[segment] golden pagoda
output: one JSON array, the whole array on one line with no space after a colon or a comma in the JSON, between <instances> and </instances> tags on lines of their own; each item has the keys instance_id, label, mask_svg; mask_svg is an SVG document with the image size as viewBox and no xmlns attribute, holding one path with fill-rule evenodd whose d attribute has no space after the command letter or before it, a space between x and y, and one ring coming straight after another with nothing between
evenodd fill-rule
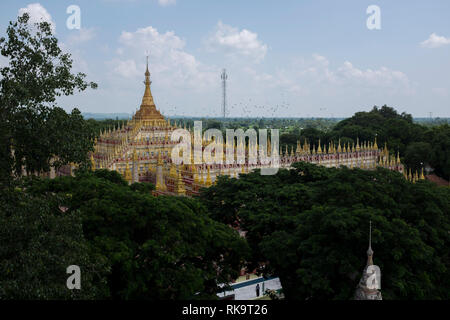
<instances>
[{"instance_id":1,"label":"golden pagoda","mask_svg":"<svg viewBox=\"0 0 450 320\"><path fill-rule=\"evenodd\" d=\"M247 161L236 163L238 149L245 150L245 156L255 149L258 154L262 146L257 142L246 145L245 141L240 141L239 146L233 141L224 142L226 146L234 149L234 162L231 166L224 163L204 166L202 159L208 155L191 152L191 162L176 166L171 159L172 148L179 143L171 141L170 137L177 128L188 128L187 124L174 119L170 120L165 118L157 108L151 90L151 84L148 60L147 57L144 86L144 93L140 102L140 106L128 121L101 130L99 136L94 139L94 151L90 156L92 170L103 168L120 172L128 183L139 182L149 182L155 184L156 188L153 194L183 194L190 196L197 194L201 186L209 187L215 183L219 175L228 175L239 179L241 175L263 166L261 162L249 165ZM337 167L341 165L348 165L352 167L362 167L371 170L378 161L380 165L388 167L389 154L386 145L384 151L378 148L377 139L373 142L356 140L356 144L344 143L339 139L337 144L333 141L326 141L323 146L321 140L316 144L310 144L306 138L303 145L298 140L296 147L286 145L284 149L279 143L268 137L267 156L275 155L281 158L279 162L281 168L291 168L292 164L299 161L314 163L329 167ZM404 166L393 158L395 166L390 165L393 170L403 172ZM191 128L189 128L192 141L191 147L198 142ZM372 151L369 153L362 153L361 150ZM208 143L203 141L202 146L206 147ZM224 151L223 160L227 159Z\"/></svg>"}]
</instances>

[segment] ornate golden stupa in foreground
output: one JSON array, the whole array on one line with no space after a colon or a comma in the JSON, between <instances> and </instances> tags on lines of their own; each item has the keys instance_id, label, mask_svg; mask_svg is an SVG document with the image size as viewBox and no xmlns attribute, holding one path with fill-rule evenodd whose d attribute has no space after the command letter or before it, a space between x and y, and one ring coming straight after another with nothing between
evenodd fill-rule
<instances>
[{"instance_id":1,"label":"ornate golden stupa in foreground","mask_svg":"<svg viewBox=\"0 0 450 320\"><path fill-rule=\"evenodd\" d=\"M214 184L218 175L227 175L238 178L240 174L262 167L260 163L252 164L247 161L242 164L215 164L211 165L190 163L176 166L171 160L171 150L177 143L170 140L171 133L177 129L177 124L165 119L163 115L157 109L150 89L151 81L147 63L145 74L145 89L140 108L126 124L119 128L110 129L100 133L99 138L95 140L95 151L91 154L92 169L106 169L118 171L129 183L140 182L153 182L156 187L155 194L195 195L201 187L207 187ZM279 151L281 168L289 168L293 162L304 161L330 167L346 166L352 168L373 169L380 166L401 172L405 170L398 157L390 157L387 148L379 149L375 138L374 143L357 141L356 145L343 144L339 141L337 146L333 143L325 145L312 146L306 141L302 144L298 141L296 150L286 148ZM271 149L269 140L268 153ZM189 129L192 138L194 133Z\"/></svg>"}]
</instances>

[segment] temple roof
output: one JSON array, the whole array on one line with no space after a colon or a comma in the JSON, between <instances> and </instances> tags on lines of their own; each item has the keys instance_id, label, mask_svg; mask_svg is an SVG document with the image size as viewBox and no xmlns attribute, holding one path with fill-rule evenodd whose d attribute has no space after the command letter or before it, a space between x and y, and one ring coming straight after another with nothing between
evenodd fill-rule
<instances>
[{"instance_id":1,"label":"temple roof","mask_svg":"<svg viewBox=\"0 0 450 320\"><path fill-rule=\"evenodd\" d=\"M145 90L144 94L140 108L136 113L134 117L135 119L144 120L164 120L164 118L161 114L156 108L151 91L150 87L151 83L150 78L150 73L148 69L148 58L147 63L145 75Z\"/></svg>"}]
</instances>

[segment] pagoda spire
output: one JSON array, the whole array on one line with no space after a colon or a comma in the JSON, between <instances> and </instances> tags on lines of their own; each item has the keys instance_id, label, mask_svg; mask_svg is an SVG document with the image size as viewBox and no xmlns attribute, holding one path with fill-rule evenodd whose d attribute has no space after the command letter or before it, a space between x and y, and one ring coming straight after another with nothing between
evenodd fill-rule
<instances>
[{"instance_id":1,"label":"pagoda spire","mask_svg":"<svg viewBox=\"0 0 450 320\"><path fill-rule=\"evenodd\" d=\"M382 296L380 291L381 287L381 272L379 267L373 264L373 251L371 245L371 232L372 230L371 225L371 221L369 221L370 228L369 235L369 247L367 251L368 260L362 276L356 290L354 300L382 300Z\"/></svg>"},{"instance_id":2,"label":"pagoda spire","mask_svg":"<svg viewBox=\"0 0 450 320\"><path fill-rule=\"evenodd\" d=\"M148 67L148 55L147 58L145 75L145 88L144 95L143 97L141 106L154 106L154 103L150 87L151 83L150 77L150 73Z\"/></svg>"},{"instance_id":3,"label":"pagoda spire","mask_svg":"<svg viewBox=\"0 0 450 320\"><path fill-rule=\"evenodd\" d=\"M371 246L371 235L372 229L371 227L372 223L373 222L369 221L369 246L367 252L368 259L367 264L368 265L373 265L373 253L374 253Z\"/></svg>"}]
</instances>

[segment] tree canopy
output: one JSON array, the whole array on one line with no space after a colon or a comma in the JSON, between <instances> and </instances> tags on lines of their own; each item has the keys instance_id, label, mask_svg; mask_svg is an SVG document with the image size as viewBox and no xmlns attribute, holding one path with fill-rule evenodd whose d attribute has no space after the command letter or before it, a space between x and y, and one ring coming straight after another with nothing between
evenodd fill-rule
<instances>
[{"instance_id":1,"label":"tree canopy","mask_svg":"<svg viewBox=\"0 0 450 320\"><path fill-rule=\"evenodd\" d=\"M372 141L376 138L379 146L386 144L392 155L396 156L398 151L403 162L414 172L429 166L437 175L446 179L450 179L450 126L446 123L430 126L414 123L411 115L404 112L400 114L393 108L385 105L380 108L376 106L369 112L357 112L351 117L338 122L328 130L320 130L316 128L307 127L301 130L291 130L280 135L280 146L287 145L291 148L296 148L296 143L299 139L302 143L305 139L312 145L318 146L319 138L322 145L327 145L332 141L335 145L339 142L353 144L359 137L359 141Z\"/></svg>"},{"instance_id":2,"label":"tree canopy","mask_svg":"<svg viewBox=\"0 0 450 320\"><path fill-rule=\"evenodd\" d=\"M86 74L81 73L71 74L72 62L70 53L64 53L59 46L57 38L53 35L49 23L43 22L33 24L29 22L29 15L25 13L15 21L10 23L6 32L7 38L0 38L0 54L8 59L8 65L0 69L0 121L2 125L0 129L0 182L9 182L12 174L20 176L23 168L29 172L49 171L51 165L58 166L71 162L87 162L87 152L93 147L90 138L93 136L76 108L69 115L62 109L57 107L56 98L62 95L71 95L76 91L84 91L87 87L96 88L97 84L85 81Z\"/></svg>"},{"instance_id":3,"label":"tree canopy","mask_svg":"<svg viewBox=\"0 0 450 320\"><path fill-rule=\"evenodd\" d=\"M106 277L109 272L109 268L106 259L92 251L87 239L83 236L82 221L79 211L66 212L59 204L62 199L58 196L49 194L36 196L24 191L20 186L13 189L5 188L0 189L0 300L11 299L25 300L70 299L92 299L104 296L106 288ZM78 265L82 271L82 290L68 290L66 286L67 275L66 270L69 265Z\"/></svg>"},{"instance_id":4,"label":"tree canopy","mask_svg":"<svg viewBox=\"0 0 450 320\"><path fill-rule=\"evenodd\" d=\"M215 298L220 283L229 283L237 277L244 259L248 254L248 246L235 230L210 218L202 204L197 200L184 197L154 197L148 192L148 188L138 188L128 185L118 173L105 170L98 170L94 173L80 171L76 177L61 177L54 179L32 180L26 187L28 192L34 196L56 194L62 198L60 205L66 207L68 214L77 212L82 219L83 233L93 252L101 256L107 261L111 271L107 279L108 293L106 297L116 299L182 299Z\"/></svg>"},{"instance_id":5,"label":"tree canopy","mask_svg":"<svg viewBox=\"0 0 450 320\"><path fill-rule=\"evenodd\" d=\"M339 138L343 139L348 138L355 139L358 137L363 140L372 140L377 137L379 144L386 143L393 154L399 152L406 165L414 171L419 171L427 165L434 169L435 173L449 180L450 176L450 126L446 124L430 127L424 126L413 122L410 114L403 113L399 114L393 108L386 106L379 108L375 107L369 112L358 112L353 116L338 123L329 134L335 141Z\"/></svg>"},{"instance_id":6,"label":"tree canopy","mask_svg":"<svg viewBox=\"0 0 450 320\"><path fill-rule=\"evenodd\" d=\"M369 219L373 222L373 233L372 237L375 263L379 265L383 274L382 285L383 297L387 299L448 299L450 258L446 243L450 240L449 230L450 190L424 181L414 184L405 180L401 174L380 168L374 171L327 168L305 163L297 163L292 170L281 170L274 176L262 176L257 172L241 175L240 179L221 178L216 185L204 190L201 196L213 218L224 223L239 225L245 231L253 256L249 261L261 267L261 273L279 275L287 299L351 299L367 258Z\"/></svg>"}]
</instances>

